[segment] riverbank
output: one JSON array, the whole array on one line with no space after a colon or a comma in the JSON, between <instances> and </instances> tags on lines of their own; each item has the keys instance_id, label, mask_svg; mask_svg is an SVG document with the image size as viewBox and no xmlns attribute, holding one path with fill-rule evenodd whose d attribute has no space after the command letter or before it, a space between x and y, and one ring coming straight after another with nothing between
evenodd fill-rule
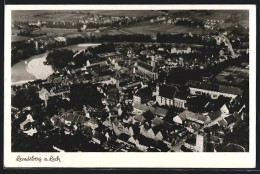
<instances>
[{"instance_id":1,"label":"riverbank","mask_svg":"<svg viewBox=\"0 0 260 174\"><path fill-rule=\"evenodd\" d=\"M11 67L11 79L12 85L20 85L29 81L32 81L38 79L45 79L50 75L53 73L52 67L48 65L44 65L43 63L46 59L48 53L43 53L45 54L41 54L33 56L27 59L16 64ZM58 49L68 49L74 51L82 51L88 48L89 47L94 47L102 44L96 43L93 44L89 43L85 43L87 44L82 44L72 45L60 48Z\"/></svg>"},{"instance_id":2,"label":"riverbank","mask_svg":"<svg viewBox=\"0 0 260 174\"><path fill-rule=\"evenodd\" d=\"M26 68L27 72L28 72L33 75L36 79L45 79L49 76L54 72L51 66L49 65L44 65L44 63L46 60L46 56L43 56L43 57L31 60L27 65Z\"/></svg>"}]
</instances>

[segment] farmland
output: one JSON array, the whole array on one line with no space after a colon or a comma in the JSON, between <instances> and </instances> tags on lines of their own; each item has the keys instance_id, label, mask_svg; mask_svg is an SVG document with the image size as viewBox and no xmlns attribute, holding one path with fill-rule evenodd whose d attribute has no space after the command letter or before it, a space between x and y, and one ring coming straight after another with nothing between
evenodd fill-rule
<instances>
[{"instance_id":1,"label":"farmland","mask_svg":"<svg viewBox=\"0 0 260 174\"><path fill-rule=\"evenodd\" d=\"M62 20L76 20L83 17L88 13L96 15L117 16L132 16L130 17L137 16L157 16L161 15L161 13L157 11L145 10L147 11L127 10L116 10L108 11L104 10L86 11L80 11L78 14L75 10L74 12L70 11L61 11L63 10L53 11L46 10L36 11L30 10L26 11L22 11L18 10L20 11L13 11L12 14L12 20L25 21L38 21L36 20L45 21L50 21L52 22Z\"/></svg>"},{"instance_id":2,"label":"farmland","mask_svg":"<svg viewBox=\"0 0 260 174\"><path fill-rule=\"evenodd\" d=\"M82 34L76 29L70 29L54 28L41 28L41 30L35 30L33 33L33 34L46 33L46 34L47 35L43 37L55 37L60 36L73 37L82 36ZM30 39L30 37L19 36L15 34L17 34L18 30L17 29L14 33L15 35L12 35L12 42L26 40ZM42 36L38 37L35 38L41 38Z\"/></svg>"},{"instance_id":3,"label":"farmland","mask_svg":"<svg viewBox=\"0 0 260 174\"><path fill-rule=\"evenodd\" d=\"M149 10L113 10L109 11L103 10L97 10L93 11L88 11L92 14L104 15L111 16L132 16L130 17L137 16L157 16L161 15L161 13L157 11Z\"/></svg>"},{"instance_id":4,"label":"farmland","mask_svg":"<svg viewBox=\"0 0 260 174\"><path fill-rule=\"evenodd\" d=\"M155 37L158 32L165 33L163 34L170 33L188 33L190 32L195 34L201 34L202 33L202 29L193 27L178 26L174 25L160 24L144 24L146 25L141 25L132 27L122 28L121 30L134 34L147 34L153 36L151 37Z\"/></svg>"},{"instance_id":5,"label":"farmland","mask_svg":"<svg viewBox=\"0 0 260 174\"><path fill-rule=\"evenodd\" d=\"M224 20L228 17L232 15L233 16L237 16L239 20L237 22L240 24L244 24L248 26L249 25L248 21L249 23L248 17L249 19L249 12L246 10L198 10L200 11L191 10L185 11L181 10L177 10L175 11L169 11L168 14L178 17L182 17L193 18L204 20ZM229 25L228 23L224 23L224 25Z\"/></svg>"}]
</instances>

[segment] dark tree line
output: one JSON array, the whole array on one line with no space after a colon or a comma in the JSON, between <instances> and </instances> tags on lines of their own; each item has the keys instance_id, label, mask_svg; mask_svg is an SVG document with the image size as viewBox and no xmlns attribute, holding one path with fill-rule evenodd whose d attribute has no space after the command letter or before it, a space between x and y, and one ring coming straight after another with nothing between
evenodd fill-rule
<instances>
[{"instance_id":1,"label":"dark tree line","mask_svg":"<svg viewBox=\"0 0 260 174\"><path fill-rule=\"evenodd\" d=\"M54 70L58 70L63 68L67 66L70 61L72 61L72 60L74 53L72 50L63 49L61 50L54 50L47 55L46 59L46 63L49 65L51 65Z\"/></svg>"},{"instance_id":2,"label":"dark tree line","mask_svg":"<svg viewBox=\"0 0 260 174\"><path fill-rule=\"evenodd\" d=\"M35 48L35 44L32 42L19 41L19 42L12 43L12 48L13 48L11 52L11 65L13 65L20 61L27 59L32 56L36 54L37 52L37 50Z\"/></svg>"},{"instance_id":3,"label":"dark tree line","mask_svg":"<svg viewBox=\"0 0 260 174\"><path fill-rule=\"evenodd\" d=\"M39 98L38 89L35 87L28 87L27 89L23 89L16 91L16 95L12 96L11 105L18 108L23 108L28 106L32 106L37 104L41 104L42 102L43 101Z\"/></svg>"}]
</instances>

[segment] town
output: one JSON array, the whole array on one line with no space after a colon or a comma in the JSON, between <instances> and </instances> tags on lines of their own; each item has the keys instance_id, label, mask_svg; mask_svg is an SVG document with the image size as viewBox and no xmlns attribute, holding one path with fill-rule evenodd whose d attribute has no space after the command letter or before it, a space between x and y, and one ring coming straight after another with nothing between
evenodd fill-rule
<instances>
[{"instance_id":1,"label":"town","mask_svg":"<svg viewBox=\"0 0 260 174\"><path fill-rule=\"evenodd\" d=\"M34 15L32 20L14 19L12 26L21 40L12 42L12 67L24 61L27 71L32 69L29 57L41 54L47 54L42 66L48 66L51 70L45 79L40 75L34 77L26 82L12 85L12 151L17 152L249 152L249 55L248 26L238 23L239 15L232 14L222 19L188 17L180 12L158 11L156 16L142 14L138 16L130 16L110 13L103 15L80 11L66 12L73 15L66 19L54 21L49 20L49 14L41 13ZM154 33L132 32L142 27L148 30L145 26L184 27L190 29L186 32L166 32L161 28ZM48 35L48 28L64 30L72 30L76 33ZM74 45L83 45L87 43L91 45L81 50L69 49ZM192 14L210 16L210 12L200 11L191 11ZM47 73L36 67L35 74ZM16 78L21 78L23 74L19 70ZM54 14L60 16L64 13L60 11ZM135 27L132 31L126 29ZM16 75L12 73L12 79Z\"/></svg>"}]
</instances>

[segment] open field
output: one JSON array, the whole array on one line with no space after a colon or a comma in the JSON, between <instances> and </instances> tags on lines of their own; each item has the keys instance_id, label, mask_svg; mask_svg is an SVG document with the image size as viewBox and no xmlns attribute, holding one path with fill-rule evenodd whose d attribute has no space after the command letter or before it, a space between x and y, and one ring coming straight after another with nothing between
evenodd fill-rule
<instances>
[{"instance_id":1,"label":"open field","mask_svg":"<svg viewBox=\"0 0 260 174\"><path fill-rule=\"evenodd\" d=\"M82 33L78 32L78 30L76 29L70 29L54 28L41 28L41 30L34 31L33 34L47 33L46 34L46 35L41 36L37 37L33 37L36 38L49 37L56 37L60 36L73 37L82 36ZM30 39L31 37L20 36L16 35L12 35L12 42L26 40ZM13 34L17 34L18 32L18 30L14 29L14 33L12 29Z\"/></svg>"},{"instance_id":2,"label":"open field","mask_svg":"<svg viewBox=\"0 0 260 174\"><path fill-rule=\"evenodd\" d=\"M201 34L202 33L202 29L193 27L178 26L174 25L160 24L148 24L144 25L141 25L132 27L122 28L121 30L134 34L147 34L153 36L151 37L155 37L158 32L163 33L188 33L190 32L195 34Z\"/></svg>"},{"instance_id":3,"label":"open field","mask_svg":"<svg viewBox=\"0 0 260 174\"><path fill-rule=\"evenodd\" d=\"M213 19L218 20L225 20L228 16L233 15L237 16L239 17L239 21L238 19L237 23L244 24L248 26L249 24L249 14L248 10L202 10L198 11L190 10L184 11L186 10L178 10L174 11L169 11L168 14L175 15L177 16L175 17L181 17L194 18L204 20L209 20Z\"/></svg>"},{"instance_id":4,"label":"open field","mask_svg":"<svg viewBox=\"0 0 260 174\"><path fill-rule=\"evenodd\" d=\"M93 35L94 33L96 37L98 37L104 35L114 35L127 34L126 32L120 30L112 29L107 29L109 30L100 31L102 32L98 33L93 32ZM129 34L131 34L130 32Z\"/></svg>"},{"instance_id":5,"label":"open field","mask_svg":"<svg viewBox=\"0 0 260 174\"><path fill-rule=\"evenodd\" d=\"M92 14L104 15L113 16L158 16L163 14L157 11L149 10L109 10L111 11L105 10L96 10L94 11L88 11Z\"/></svg>"},{"instance_id":6,"label":"open field","mask_svg":"<svg viewBox=\"0 0 260 174\"><path fill-rule=\"evenodd\" d=\"M26 40L30 39L30 37L20 36L15 35L11 36L11 42L14 42Z\"/></svg>"},{"instance_id":7,"label":"open field","mask_svg":"<svg viewBox=\"0 0 260 174\"><path fill-rule=\"evenodd\" d=\"M33 33L45 33L46 31L47 36L64 36L73 34L77 34L79 33L77 29L70 29L54 28L43 28L40 30Z\"/></svg>"},{"instance_id":8,"label":"open field","mask_svg":"<svg viewBox=\"0 0 260 174\"><path fill-rule=\"evenodd\" d=\"M63 10L65 11L59 10L36 10L38 11L30 10L25 11L23 10L17 10L12 12L12 21L16 20L19 21L38 21L36 20L45 21L49 21L70 20L74 20L79 19L86 15L89 11L90 14L102 15L115 16L158 16L163 14L157 11L148 10L144 10L140 11L141 10L110 10L112 11L104 10L99 10L91 11L93 10L83 11L79 11L82 13L71 13L71 11Z\"/></svg>"}]
</instances>

